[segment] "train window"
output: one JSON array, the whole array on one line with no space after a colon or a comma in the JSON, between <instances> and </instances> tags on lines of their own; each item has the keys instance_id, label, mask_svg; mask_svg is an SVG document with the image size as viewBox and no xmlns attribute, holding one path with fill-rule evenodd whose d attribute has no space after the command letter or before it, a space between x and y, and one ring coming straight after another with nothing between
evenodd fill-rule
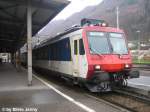
<instances>
[{"instance_id":1,"label":"train window","mask_svg":"<svg viewBox=\"0 0 150 112\"><path fill-rule=\"evenodd\" d=\"M78 45L77 44L77 40L74 40L74 53L76 56L78 51L77 47Z\"/></svg>"},{"instance_id":2,"label":"train window","mask_svg":"<svg viewBox=\"0 0 150 112\"><path fill-rule=\"evenodd\" d=\"M79 42L79 51L80 55L84 55L85 53L83 42L83 39L80 39Z\"/></svg>"},{"instance_id":3,"label":"train window","mask_svg":"<svg viewBox=\"0 0 150 112\"><path fill-rule=\"evenodd\" d=\"M55 48L53 48L54 60L56 60L57 56L57 47L55 42L53 47Z\"/></svg>"},{"instance_id":4,"label":"train window","mask_svg":"<svg viewBox=\"0 0 150 112\"><path fill-rule=\"evenodd\" d=\"M106 54L110 53L108 40L106 34L107 33L101 32L89 32L87 33L89 45L91 55L92 54Z\"/></svg>"},{"instance_id":5,"label":"train window","mask_svg":"<svg viewBox=\"0 0 150 112\"><path fill-rule=\"evenodd\" d=\"M56 52L55 50L56 54L56 60L59 60L59 43L58 42L54 43L56 44Z\"/></svg>"},{"instance_id":6,"label":"train window","mask_svg":"<svg viewBox=\"0 0 150 112\"><path fill-rule=\"evenodd\" d=\"M112 46L111 45L112 49L112 52L115 54L127 54L128 52L126 45L126 44L123 34L115 33L111 33L109 34L110 40L110 42Z\"/></svg>"}]
</instances>

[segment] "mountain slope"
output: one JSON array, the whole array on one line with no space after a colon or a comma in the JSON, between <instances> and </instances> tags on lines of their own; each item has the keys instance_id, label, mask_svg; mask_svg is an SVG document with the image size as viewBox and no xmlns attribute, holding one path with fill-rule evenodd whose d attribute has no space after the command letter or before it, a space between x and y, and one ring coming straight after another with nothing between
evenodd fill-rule
<instances>
[{"instance_id":1,"label":"mountain slope","mask_svg":"<svg viewBox=\"0 0 150 112\"><path fill-rule=\"evenodd\" d=\"M81 19L84 18L89 18L102 19L106 20L109 24L110 26L115 27L116 27L116 6L119 6L119 16L120 28L124 29L127 35L128 40L137 40L138 34L135 32L138 30L142 31L141 32L140 34L141 40L145 40L144 41L149 39L150 31L150 0L104 0L104 1L96 6L91 6L84 9L80 12L74 14L69 17L68 19L64 20L60 20L54 21L48 24L45 29L41 32L41 35L45 35L43 34L50 35L50 37L51 37L55 36L58 32L62 32L69 27L70 27L75 24L79 24Z\"/></svg>"}]
</instances>

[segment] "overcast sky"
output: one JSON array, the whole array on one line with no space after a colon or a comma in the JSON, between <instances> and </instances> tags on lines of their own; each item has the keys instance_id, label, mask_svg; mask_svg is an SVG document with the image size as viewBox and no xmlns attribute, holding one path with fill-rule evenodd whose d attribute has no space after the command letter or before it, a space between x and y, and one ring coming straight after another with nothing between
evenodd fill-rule
<instances>
[{"instance_id":1,"label":"overcast sky","mask_svg":"<svg viewBox=\"0 0 150 112\"><path fill-rule=\"evenodd\" d=\"M37 33L40 35L44 35L43 32L46 33L43 31L46 31L52 24L51 23L57 20L65 20L71 16L73 14L81 11L85 8L89 6L92 6L97 5L103 1L104 0L67 0L71 2L68 6L61 11L57 16L44 27Z\"/></svg>"},{"instance_id":2,"label":"overcast sky","mask_svg":"<svg viewBox=\"0 0 150 112\"><path fill-rule=\"evenodd\" d=\"M79 12L85 8L85 7L90 6L96 5L103 1L104 0L67 0L72 2L63 10L52 20L66 19L67 18L73 14L77 12Z\"/></svg>"}]
</instances>

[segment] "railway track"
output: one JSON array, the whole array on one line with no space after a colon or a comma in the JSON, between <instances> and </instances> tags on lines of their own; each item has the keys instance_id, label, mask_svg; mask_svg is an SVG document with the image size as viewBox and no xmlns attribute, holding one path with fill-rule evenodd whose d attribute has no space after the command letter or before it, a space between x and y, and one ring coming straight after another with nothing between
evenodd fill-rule
<instances>
[{"instance_id":1,"label":"railway track","mask_svg":"<svg viewBox=\"0 0 150 112\"><path fill-rule=\"evenodd\" d=\"M121 89L115 89L114 92L125 95L136 98L137 99L147 103L150 104L150 96L145 95L138 93L134 91L130 91L132 90L127 88L129 87Z\"/></svg>"},{"instance_id":2,"label":"railway track","mask_svg":"<svg viewBox=\"0 0 150 112\"><path fill-rule=\"evenodd\" d=\"M48 76L46 75L40 75L39 73L35 75L39 75L37 76L41 77L46 80L48 79L48 83L49 81L53 83L57 86L61 86L59 87L63 88L64 92L71 91L76 92L80 94L84 95L98 101L102 102L115 108L116 108L122 112L150 112L150 98L147 97L143 95L139 94L133 93L127 89L114 89L114 91L113 92L103 93L91 93L87 90L84 88L76 87L78 86L73 87L69 85L62 80L55 78L48 78Z\"/></svg>"},{"instance_id":3,"label":"railway track","mask_svg":"<svg viewBox=\"0 0 150 112\"><path fill-rule=\"evenodd\" d=\"M102 99L106 101L111 103L112 104L119 106L128 110L132 112L150 112L150 97L143 95L133 92L129 91L126 89L114 89L113 92L104 94L100 93L101 94L91 94L91 93L87 96L90 96L96 99L98 99L96 98Z\"/></svg>"}]
</instances>

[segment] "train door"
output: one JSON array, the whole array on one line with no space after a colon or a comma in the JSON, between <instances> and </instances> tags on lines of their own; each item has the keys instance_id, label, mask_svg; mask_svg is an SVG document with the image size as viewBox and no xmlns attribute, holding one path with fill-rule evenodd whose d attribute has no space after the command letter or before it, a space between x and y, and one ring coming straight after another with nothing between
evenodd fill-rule
<instances>
[{"instance_id":1,"label":"train door","mask_svg":"<svg viewBox=\"0 0 150 112\"><path fill-rule=\"evenodd\" d=\"M87 67L86 68L87 63L85 53L83 42L83 41L80 35L79 35L74 38L73 39L73 75L76 77L80 77L85 78L86 77L86 73Z\"/></svg>"},{"instance_id":2,"label":"train door","mask_svg":"<svg viewBox=\"0 0 150 112\"><path fill-rule=\"evenodd\" d=\"M80 76L79 75L79 52L78 54L79 48L78 50L79 46L79 36L75 36L73 39L73 75L76 77Z\"/></svg>"},{"instance_id":3,"label":"train door","mask_svg":"<svg viewBox=\"0 0 150 112\"><path fill-rule=\"evenodd\" d=\"M81 37L79 40L79 71L80 77L85 78L86 78L86 76L88 69L87 59L85 53L84 45L83 40Z\"/></svg>"}]
</instances>

